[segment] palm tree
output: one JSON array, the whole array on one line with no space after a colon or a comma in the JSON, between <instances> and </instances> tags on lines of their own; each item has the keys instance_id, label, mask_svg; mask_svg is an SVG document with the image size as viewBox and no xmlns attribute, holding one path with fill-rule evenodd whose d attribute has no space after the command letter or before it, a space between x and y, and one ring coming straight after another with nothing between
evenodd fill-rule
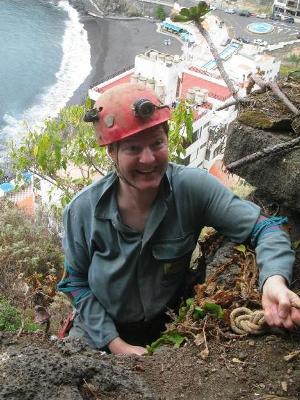
<instances>
[{"instance_id":1,"label":"palm tree","mask_svg":"<svg viewBox=\"0 0 300 400\"><path fill-rule=\"evenodd\" d=\"M209 47L213 57L216 63L221 76L224 81L231 92L233 97L237 100L239 100L238 90L234 86L227 73L225 70L222 60L219 55L218 51L210 36L208 32L203 26L204 16L211 10L205 1L200 1L197 6L195 6L188 8L182 8L179 14L172 14L171 19L175 22L184 22L193 21L202 35L206 41Z\"/></svg>"}]
</instances>

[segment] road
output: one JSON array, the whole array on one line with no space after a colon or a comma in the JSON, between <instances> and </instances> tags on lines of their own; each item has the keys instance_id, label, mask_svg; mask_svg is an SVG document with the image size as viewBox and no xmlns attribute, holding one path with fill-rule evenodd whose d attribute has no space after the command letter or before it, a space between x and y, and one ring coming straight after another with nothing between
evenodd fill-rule
<instances>
[{"instance_id":1,"label":"road","mask_svg":"<svg viewBox=\"0 0 300 400\"><path fill-rule=\"evenodd\" d=\"M294 24L286 23L282 21L275 21L268 19L260 19L256 17L246 17L240 16L236 14L228 14L220 10L216 10L211 13L217 16L226 23L229 29L230 36L234 38L241 37L250 41L251 43L255 39L260 38L267 41L268 44L275 44L281 42L287 42L296 39L296 37L300 32L300 24ZM258 34L252 33L247 30L248 25L255 22L266 22L273 25L274 29L272 32L265 34Z\"/></svg>"},{"instance_id":2,"label":"road","mask_svg":"<svg viewBox=\"0 0 300 400\"><path fill-rule=\"evenodd\" d=\"M159 0L138 0L138 1L146 3L151 3L153 4L166 6L172 8L173 8L174 4L174 1L172 0L165 0L167 1ZM176 2L182 7L189 7L194 6L198 3L192 0L180 0Z\"/></svg>"}]
</instances>

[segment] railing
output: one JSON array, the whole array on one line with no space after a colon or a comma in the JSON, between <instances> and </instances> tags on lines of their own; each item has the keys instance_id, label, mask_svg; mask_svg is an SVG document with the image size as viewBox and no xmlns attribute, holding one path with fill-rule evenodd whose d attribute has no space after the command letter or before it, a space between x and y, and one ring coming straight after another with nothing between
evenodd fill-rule
<instances>
[{"instance_id":1,"label":"railing","mask_svg":"<svg viewBox=\"0 0 300 400\"><path fill-rule=\"evenodd\" d=\"M15 192L9 192L5 194L5 198L13 202L17 202L25 199L32 195L33 195L33 191L30 187L29 189L23 191Z\"/></svg>"},{"instance_id":2,"label":"railing","mask_svg":"<svg viewBox=\"0 0 300 400\"><path fill-rule=\"evenodd\" d=\"M134 68L134 63L133 65L127 66L123 68L123 69L116 72L105 77L99 81L95 82L89 86L92 88L101 84L121 74Z\"/></svg>"}]
</instances>

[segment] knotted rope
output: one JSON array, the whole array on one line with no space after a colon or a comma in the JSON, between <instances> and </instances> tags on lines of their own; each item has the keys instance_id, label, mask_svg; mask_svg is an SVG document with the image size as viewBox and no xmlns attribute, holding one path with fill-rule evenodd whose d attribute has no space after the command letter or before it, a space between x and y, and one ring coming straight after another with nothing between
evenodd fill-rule
<instances>
[{"instance_id":1,"label":"knotted rope","mask_svg":"<svg viewBox=\"0 0 300 400\"><path fill-rule=\"evenodd\" d=\"M249 334L253 334L255 335L263 333L266 331L264 313L262 310L258 310L252 311L245 307L240 307L233 310L230 315L230 321L231 329L236 333L242 335Z\"/></svg>"}]
</instances>

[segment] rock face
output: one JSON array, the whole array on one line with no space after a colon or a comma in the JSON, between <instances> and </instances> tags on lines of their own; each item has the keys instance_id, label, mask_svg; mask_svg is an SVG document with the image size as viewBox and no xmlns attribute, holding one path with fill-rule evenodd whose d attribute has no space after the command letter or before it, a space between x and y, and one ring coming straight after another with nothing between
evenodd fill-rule
<instances>
[{"instance_id":1,"label":"rock face","mask_svg":"<svg viewBox=\"0 0 300 400\"><path fill-rule=\"evenodd\" d=\"M69 346L70 352L66 345L62 350L64 355L54 348L44 349L36 345L28 345L21 349L16 347L12 344L8 347L6 352L0 352L0 399L25 400L77 400L97 398L102 399L110 398L127 399L157 399L138 375L129 370L113 364L108 355L104 356L94 351L86 350L81 342L76 343L74 341Z\"/></svg>"},{"instance_id":2,"label":"rock face","mask_svg":"<svg viewBox=\"0 0 300 400\"><path fill-rule=\"evenodd\" d=\"M120 16L131 16L129 17L138 16L142 16L144 11L145 7L140 1L118 0L109 1L107 0L69 0L70 4L78 10L82 12L92 12L98 15L109 16L115 15Z\"/></svg>"},{"instance_id":3,"label":"rock face","mask_svg":"<svg viewBox=\"0 0 300 400\"><path fill-rule=\"evenodd\" d=\"M276 202L283 206L294 210L300 213L300 147L273 156L269 156L240 168L233 172L235 173L257 188L257 194L266 200ZM267 147L291 140L295 137L287 134L266 131L248 126L237 121L232 124L228 137L224 158L225 165Z\"/></svg>"}]
</instances>

